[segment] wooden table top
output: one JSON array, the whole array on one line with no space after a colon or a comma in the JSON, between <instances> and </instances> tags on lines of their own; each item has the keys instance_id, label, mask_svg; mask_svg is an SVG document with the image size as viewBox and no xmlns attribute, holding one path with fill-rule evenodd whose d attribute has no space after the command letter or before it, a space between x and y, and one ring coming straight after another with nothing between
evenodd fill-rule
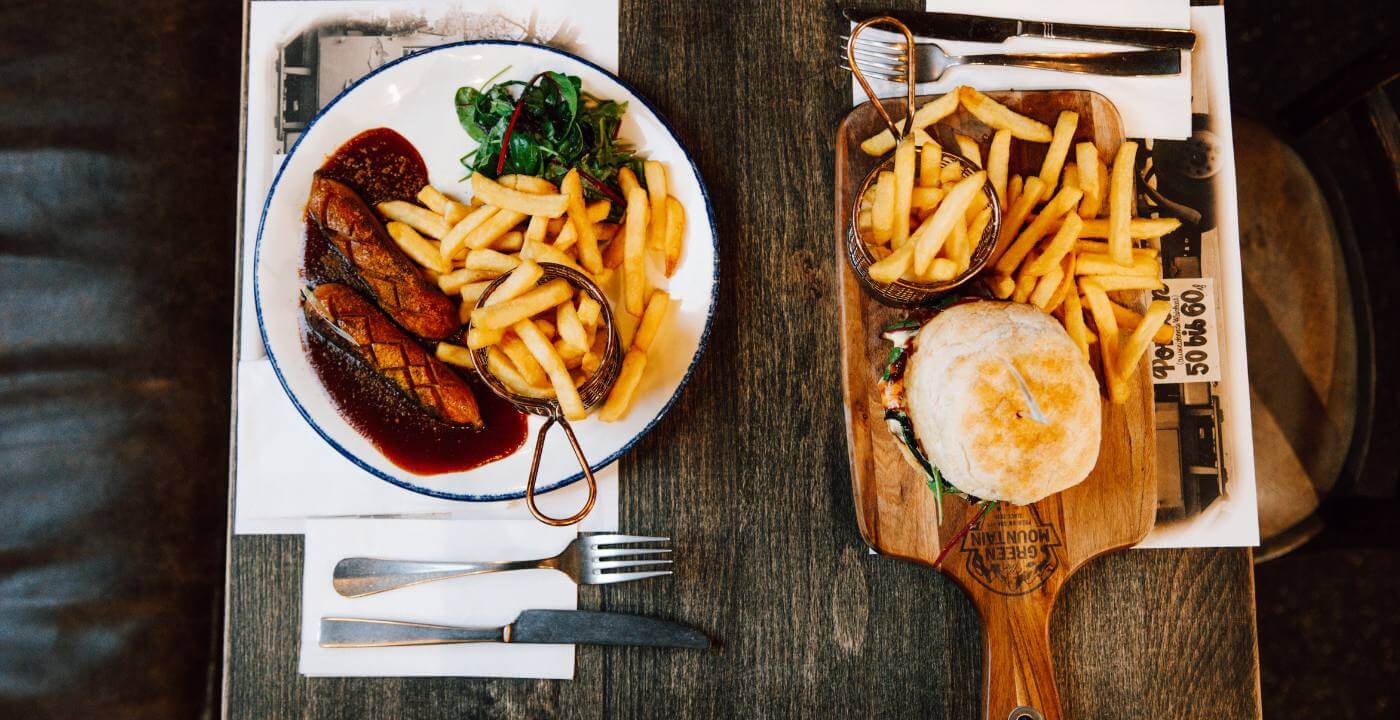
<instances>
[{"instance_id":1,"label":"wooden table top","mask_svg":"<svg viewBox=\"0 0 1400 720\"><path fill-rule=\"evenodd\" d=\"M677 405L622 465L621 526L625 531L671 535L680 562L669 579L579 589L579 607L672 618L705 629L722 644L708 653L580 646L574 682L432 678L304 678L297 674L302 544L300 536L239 536L231 539L224 714L230 718L686 717L975 718L980 712L981 637L972 607L951 582L923 568L868 554L855 525L841 408L831 239L834 131L851 100L849 77L834 66L839 35L848 28L835 4L777 0L717 3L621 1L621 74L665 114L693 154L709 188L719 232L723 273L718 314L709 348ZM1092 562L1069 582L1052 619L1053 648L1066 713L1072 718L1259 718L1252 562L1247 549L1128 551Z\"/></svg>"}]
</instances>

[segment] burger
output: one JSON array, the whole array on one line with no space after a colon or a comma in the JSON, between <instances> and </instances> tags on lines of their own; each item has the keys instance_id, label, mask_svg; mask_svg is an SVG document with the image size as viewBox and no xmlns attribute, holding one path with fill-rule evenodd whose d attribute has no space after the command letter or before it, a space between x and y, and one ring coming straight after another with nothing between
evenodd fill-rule
<instances>
[{"instance_id":1,"label":"burger","mask_svg":"<svg viewBox=\"0 0 1400 720\"><path fill-rule=\"evenodd\" d=\"M973 299L948 305L926 322L906 321L887 328L886 336L895 345L881 383L886 422L908 460L925 477L936 494L954 492L982 500L1026 505L1082 482L1095 465L1099 452L1102 410L1098 382L1085 356L1058 322L1032 305Z\"/></svg>"}]
</instances>

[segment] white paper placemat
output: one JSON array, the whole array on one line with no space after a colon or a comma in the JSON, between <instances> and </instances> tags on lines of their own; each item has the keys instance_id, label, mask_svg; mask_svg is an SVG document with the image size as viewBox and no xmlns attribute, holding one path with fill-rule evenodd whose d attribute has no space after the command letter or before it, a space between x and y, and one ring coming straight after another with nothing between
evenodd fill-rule
<instances>
[{"instance_id":1,"label":"white paper placemat","mask_svg":"<svg viewBox=\"0 0 1400 720\"><path fill-rule=\"evenodd\" d=\"M524 570L443 580L353 599L338 595L331 584L335 565L343 558L354 556L437 561L482 561L537 558L558 554L576 534L569 528L550 528L533 521L477 520L473 521L344 519L306 522L299 673L310 676L456 676L572 679L574 668L574 645L480 643L384 648L321 648L318 643L321 617L342 617L419 622L443 625L494 627L508 625L525 609L577 609L577 586L564 574L551 570Z\"/></svg>"}]
</instances>

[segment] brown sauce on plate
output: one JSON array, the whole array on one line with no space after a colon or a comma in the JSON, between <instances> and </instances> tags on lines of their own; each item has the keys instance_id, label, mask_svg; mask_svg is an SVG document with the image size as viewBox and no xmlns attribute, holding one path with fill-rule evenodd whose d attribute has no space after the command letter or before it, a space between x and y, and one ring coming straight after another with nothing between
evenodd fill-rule
<instances>
[{"instance_id":1,"label":"brown sauce on plate","mask_svg":"<svg viewBox=\"0 0 1400 720\"><path fill-rule=\"evenodd\" d=\"M389 386L372 371L303 326L303 342L312 366L344 419L398 467L422 475L468 470L510 455L523 446L527 433L526 416L494 393L469 369L452 367L472 388L486 427L478 431L439 421ZM419 190L427 183L427 169L419 153L403 136L385 127L363 132L346 142L327 159L320 172L353 188L370 205L391 200L414 201ZM340 259L319 229L308 218L301 275L309 284L352 281L353 272Z\"/></svg>"}]
</instances>

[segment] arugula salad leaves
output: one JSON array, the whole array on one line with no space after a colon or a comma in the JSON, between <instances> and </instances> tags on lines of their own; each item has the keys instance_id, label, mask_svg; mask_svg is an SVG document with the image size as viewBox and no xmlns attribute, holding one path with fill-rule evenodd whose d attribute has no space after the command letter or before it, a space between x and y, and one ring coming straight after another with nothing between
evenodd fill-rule
<instances>
[{"instance_id":1,"label":"arugula salad leaves","mask_svg":"<svg viewBox=\"0 0 1400 720\"><path fill-rule=\"evenodd\" d=\"M455 94L455 108L460 125L479 146L461 159L469 175L477 171L493 178L508 174L539 176L557 184L571 168L579 168L587 197L612 199L615 208L625 204L617 187L617 172L623 167L630 167L642 178L641 161L630 144L617 139L626 104L600 98L583 91L580 78L553 71L541 73L528 81L486 82L484 88L460 87Z\"/></svg>"}]
</instances>

